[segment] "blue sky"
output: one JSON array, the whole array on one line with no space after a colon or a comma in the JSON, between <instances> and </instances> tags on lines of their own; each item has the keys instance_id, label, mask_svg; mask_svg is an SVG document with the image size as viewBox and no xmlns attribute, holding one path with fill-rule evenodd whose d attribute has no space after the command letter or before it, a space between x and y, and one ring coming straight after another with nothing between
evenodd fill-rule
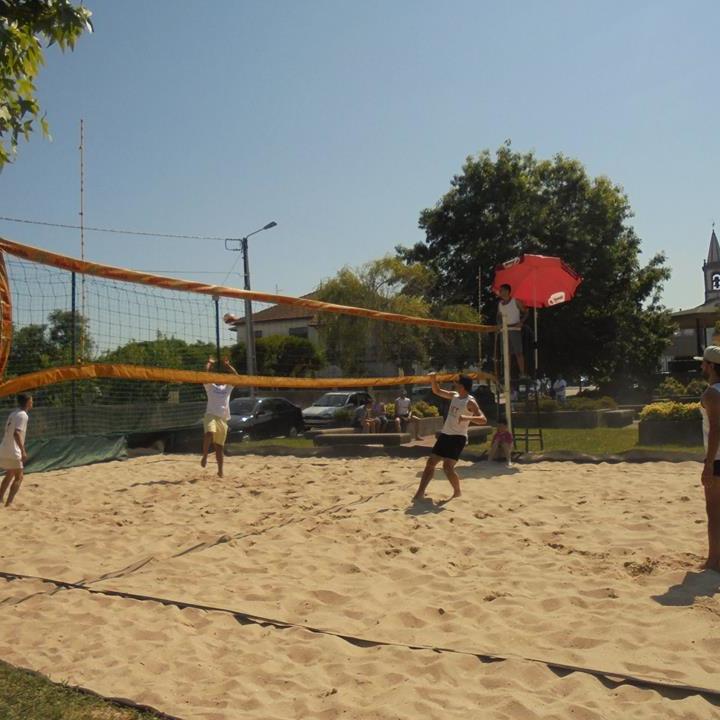
<instances>
[{"instance_id":1,"label":"blue sky","mask_svg":"<svg viewBox=\"0 0 720 720\"><path fill-rule=\"evenodd\" d=\"M275 219L279 226L250 240L254 288L303 294L344 265L357 265L423 239L417 224L419 212L439 200L467 156L511 139L514 148L547 157L559 152L581 159L592 175L607 175L628 192L645 256L664 250L674 271L664 297L670 307L689 307L703 301L701 268L714 218L720 222L720 197L716 177L720 145L717 73L719 4L713 1L538 1L316 0L175 0L87 0L94 15L95 34L82 38L73 54L50 49L39 83L40 97L51 124L53 143L36 135L0 177L0 214L74 224L78 219L78 127L81 116L86 126L86 224L163 232L239 236ZM220 283L236 258L217 241L158 240L88 233L88 258L138 269L163 270ZM0 223L0 234L77 256L78 232Z\"/></svg>"}]
</instances>

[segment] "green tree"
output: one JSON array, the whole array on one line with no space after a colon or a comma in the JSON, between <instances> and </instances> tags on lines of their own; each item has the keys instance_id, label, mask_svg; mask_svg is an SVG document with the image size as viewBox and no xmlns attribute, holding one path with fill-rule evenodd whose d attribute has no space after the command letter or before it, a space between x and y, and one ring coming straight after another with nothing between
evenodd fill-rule
<instances>
[{"instance_id":1,"label":"green tree","mask_svg":"<svg viewBox=\"0 0 720 720\"><path fill-rule=\"evenodd\" d=\"M44 135L49 135L47 122L41 111L36 95L35 80L40 68L44 63L44 45L57 44L61 50L73 49L77 40L83 32L92 30L89 10L68 0L0 0L0 171L15 155L20 136L28 139L38 119Z\"/></svg>"},{"instance_id":2,"label":"green tree","mask_svg":"<svg viewBox=\"0 0 720 720\"><path fill-rule=\"evenodd\" d=\"M47 336L47 325L31 324L18 329L14 327L11 347L7 369L7 376L12 377L48 368L54 366L55 351L56 349Z\"/></svg>"},{"instance_id":3,"label":"green tree","mask_svg":"<svg viewBox=\"0 0 720 720\"><path fill-rule=\"evenodd\" d=\"M366 375L369 361L386 361L411 373L414 364L427 361L427 328L322 312L319 317L319 331L328 361L340 366L349 375ZM418 263L405 263L395 257L385 257L367 264L357 269L342 268L337 275L320 286L317 293L318 299L329 302L417 316L430 316L430 305L424 296L432 285L433 278L425 266Z\"/></svg>"},{"instance_id":4,"label":"green tree","mask_svg":"<svg viewBox=\"0 0 720 720\"><path fill-rule=\"evenodd\" d=\"M540 370L551 375L560 372L572 378L584 374L611 392L638 382L651 388L659 357L674 330L669 314L660 302L661 289L670 274L662 254L652 256L644 266L640 261L640 241L629 223L632 213L625 192L605 177L591 179L580 162L557 154L552 160L538 160L533 153L516 153L507 142L493 156L487 151L466 160L462 173L453 178L450 189L435 206L421 212L420 225L427 239L410 249L398 248L399 256L411 263L422 263L437 274L433 297L446 304L477 304L477 268L483 267L483 316L494 318L497 304L489 292L495 265L526 252L560 256L585 278L574 301L539 312Z\"/></svg>"},{"instance_id":5,"label":"green tree","mask_svg":"<svg viewBox=\"0 0 720 720\"><path fill-rule=\"evenodd\" d=\"M479 337L476 333L438 329L432 329L430 335L430 354L432 366L436 368L445 368L449 370L462 369L477 364L479 360ZM433 316L446 321L465 323L479 323L478 311L467 305L447 305L438 307Z\"/></svg>"},{"instance_id":6,"label":"green tree","mask_svg":"<svg viewBox=\"0 0 720 720\"><path fill-rule=\"evenodd\" d=\"M72 330L73 316L70 311L56 309L47 316L48 324L32 324L13 329L12 345L7 370L8 377L58 366L72 364ZM88 320L76 313L76 347L79 348L80 338L84 334L86 348L91 354L94 344L88 329ZM79 359L79 349L76 357Z\"/></svg>"},{"instance_id":7,"label":"green tree","mask_svg":"<svg viewBox=\"0 0 720 720\"><path fill-rule=\"evenodd\" d=\"M214 344L198 342L190 344L181 339L167 337L159 333L154 341L132 341L114 350L104 353L98 362L124 364L183 370L204 371L208 356L215 357L216 349ZM103 383L103 400L111 402L164 402L168 400L170 390L176 388L186 390L184 399L201 397L198 388L189 389L169 383L129 380L114 380Z\"/></svg>"},{"instance_id":8,"label":"green tree","mask_svg":"<svg viewBox=\"0 0 720 720\"><path fill-rule=\"evenodd\" d=\"M256 350L257 370L258 374L263 375L289 377L304 377L309 376L322 367L324 361L322 353L309 339L291 336L271 335L256 340ZM230 356L233 366L242 374L246 373L246 353L245 344L241 342L231 348Z\"/></svg>"},{"instance_id":9,"label":"green tree","mask_svg":"<svg viewBox=\"0 0 720 720\"><path fill-rule=\"evenodd\" d=\"M48 331L49 339L55 350L56 362L60 364L71 364L73 352L73 343L75 343L75 355L76 361L90 362L94 351L94 343L89 331L89 320L78 313L75 314L75 327L73 336L73 312L56 309L48 315L49 327Z\"/></svg>"},{"instance_id":10,"label":"green tree","mask_svg":"<svg viewBox=\"0 0 720 720\"><path fill-rule=\"evenodd\" d=\"M322 355L314 344L306 338L290 336L270 336L261 338L256 341L256 349L258 369L259 374L293 377L302 377L307 376L321 368L322 362Z\"/></svg>"}]
</instances>

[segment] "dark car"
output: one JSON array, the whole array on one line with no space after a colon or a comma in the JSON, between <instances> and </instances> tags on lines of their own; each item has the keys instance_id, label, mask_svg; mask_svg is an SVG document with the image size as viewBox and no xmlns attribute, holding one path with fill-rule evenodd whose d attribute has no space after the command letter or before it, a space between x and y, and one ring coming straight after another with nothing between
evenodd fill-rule
<instances>
[{"instance_id":1,"label":"dark car","mask_svg":"<svg viewBox=\"0 0 720 720\"><path fill-rule=\"evenodd\" d=\"M304 424L301 409L283 398L237 398L230 401L230 410L231 416L228 422L230 438L251 439L268 438L282 436L295 437L304 430Z\"/></svg>"}]
</instances>

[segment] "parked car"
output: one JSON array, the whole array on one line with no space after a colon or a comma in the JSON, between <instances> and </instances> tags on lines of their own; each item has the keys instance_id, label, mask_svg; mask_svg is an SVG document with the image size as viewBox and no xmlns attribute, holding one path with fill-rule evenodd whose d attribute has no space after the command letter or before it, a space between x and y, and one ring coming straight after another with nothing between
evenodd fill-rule
<instances>
[{"instance_id":1,"label":"parked car","mask_svg":"<svg viewBox=\"0 0 720 720\"><path fill-rule=\"evenodd\" d=\"M230 401L230 410L231 416L228 422L229 435L231 439L256 439L282 436L295 437L305 429L301 409L283 398L264 398L237 398Z\"/></svg>"},{"instance_id":2,"label":"parked car","mask_svg":"<svg viewBox=\"0 0 720 720\"><path fill-rule=\"evenodd\" d=\"M345 409L355 410L360 405L364 405L371 396L365 391L353 392L347 391L345 392L329 392L324 394L310 406L302 411L302 417L305 424L309 427L331 427L338 424L337 414Z\"/></svg>"}]
</instances>

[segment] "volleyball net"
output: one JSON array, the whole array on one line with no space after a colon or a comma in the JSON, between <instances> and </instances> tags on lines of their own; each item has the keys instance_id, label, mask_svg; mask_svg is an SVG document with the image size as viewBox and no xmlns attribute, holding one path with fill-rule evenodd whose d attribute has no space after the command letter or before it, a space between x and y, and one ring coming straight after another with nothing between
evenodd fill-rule
<instances>
[{"instance_id":1,"label":"volleyball net","mask_svg":"<svg viewBox=\"0 0 720 720\"><path fill-rule=\"evenodd\" d=\"M9 407L15 394L32 391L36 402L35 433L47 436L141 432L193 426L202 416L205 400L203 382L225 382L237 387L233 394L243 396L253 387L259 394L282 395L303 406L324 390L360 388L391 392L399 387L430 383L425 368L436 367L443 382L468 369L480 382L493 383L495 377L480 370L477 360L478 334L494 331L496 327L324 302L311 295L300 298L195 282L88 262L0 238L0 404ZM253 301L252 357L256 360L256 373L247 374L245 301ZM216 372L227 357L240 374ZM204 372L208 358L216 360L212 373Z\"/></svg>"}]
</instances>

